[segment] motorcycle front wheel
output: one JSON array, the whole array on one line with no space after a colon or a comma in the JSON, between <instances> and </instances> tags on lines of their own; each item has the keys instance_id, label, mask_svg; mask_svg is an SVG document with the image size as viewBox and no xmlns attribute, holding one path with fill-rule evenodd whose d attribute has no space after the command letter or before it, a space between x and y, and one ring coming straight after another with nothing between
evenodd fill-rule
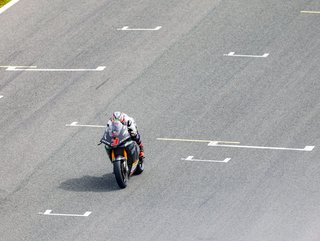
<instances>
[{"instance_id":1,"label":"motorcycle front wheel","mask_svg":"<svg viewBox=\"0 0 320 241\"><path fill-rule=\"evenodd\" d=\"M114 167L114 172L116 180L120 188L125 188L127 186L128 176L129 176L128 169L126 165L127 164L126 161L117 161L113 163Z\"/></svg>"}]
</instances>

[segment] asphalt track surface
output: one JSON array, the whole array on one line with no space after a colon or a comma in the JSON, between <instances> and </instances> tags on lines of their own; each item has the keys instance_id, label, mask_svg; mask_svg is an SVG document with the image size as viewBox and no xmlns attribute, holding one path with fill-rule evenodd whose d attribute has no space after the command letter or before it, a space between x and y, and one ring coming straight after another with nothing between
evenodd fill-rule
<instances>
[{"instance_id":1,"label":"asphalt track surface","mask_svg":"<svg viewBox=\"0 0 320 241\"><path fill-rule=\"evenodd\" d=\"M0 67L0 147L0 240L215 240L220 241L279 240L283 241L320 240L320 124L320 14L303 14L301 10L320 10L320 2L316 0L265 0L137 1L47 1L22 0L0 15L0 66L36 66L40 68L70 68L93 69L99 66L107 66L103 71L89 72L8 71ZM115 110L124 111L135 118L144 140L147 158L144 174L131 178L127 189L119 190L103 147L97 145L104 128L70 127L65 125L76 121L80 124L105 125L108 117ZM249 146L301 148L315 146L312 151L241 148L210 146L203 142L160 141L155 138L182 138L196 140L232 141ZM181 161L189 155L197 159L221 160L232 158L228 163ZM88 211L93 212L87 217L77 217L42 215L46 210L61 214L83 214ZM157 31L117 31L124 26L139 28L163 27ZM238 54L257 55L270 54L265 58L223 56L231 52Z\"/></svg>"}]
</instances>

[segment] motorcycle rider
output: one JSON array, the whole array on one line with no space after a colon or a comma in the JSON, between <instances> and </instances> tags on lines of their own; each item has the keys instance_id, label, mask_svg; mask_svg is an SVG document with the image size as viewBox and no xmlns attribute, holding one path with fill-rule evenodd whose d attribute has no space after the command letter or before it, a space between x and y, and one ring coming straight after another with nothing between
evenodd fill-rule
<instances>
[{"instance_id":1,"label":"motorcycle rider","mask_svg":"<svg viewBox=\"0 0 320 241\"><path fill-rule=\"evenodd\" d=\"M127 126L128 128L128 130L132 139L133 140L138 144L140 151L139 155L139 159L142 160L145 158L144 153L144 148L143 144L141 140L141 137L139 133L134 119L126 114L122 112L116 111L117 112L113 112L112 116L108 121L107 125L107 129L112 126L112 122L118 120L116 121L120 121L122 124Z\"/></svg>"}]
</instances>

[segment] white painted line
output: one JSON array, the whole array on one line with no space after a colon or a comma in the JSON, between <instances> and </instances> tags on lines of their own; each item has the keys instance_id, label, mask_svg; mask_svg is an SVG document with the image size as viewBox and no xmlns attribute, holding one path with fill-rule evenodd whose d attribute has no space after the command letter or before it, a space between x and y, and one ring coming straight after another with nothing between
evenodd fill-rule
<instances>
[{"instance_id":1,"label":"white painted line","mask_svg":"<svg viewBox=\"0 0 320 241\"><path fill-rule=\"evenodd\" d=\"M105 66L99 66L94 70L98 71L102 71L107 67Z\"/></svg>"},{"instance_id":2,"label":"white painted line","mask_svg":"<svg viewBox=\"0 0 320 241\"><path fill-rule=\"evenodd\" d=\"M52 213L52 210L47 210L43 213L39 212L38 214L44 215L55 216L62 216L77 217L87 217L93 212L88 211L83 214L84 215L74 214L66 214Z\"/></svg>"},{"instance_id":3,"label":"white painted line","mask_svg":"<svg viewBox=\"0 0 320 241\"><path fill-rule=\"evenodd\" d=\"M0 68L10 68L8 69L13 68L35 68L38 66L0 66Z\"/></svg>"},{"instance_id":4,"label":"white painted line","mask_svg":"<svg viewBox=\"0 0 320 241\"><path fill-rule=\"evenodd\" d=\"M259 58L265 58L269 56L269 53L266 53L262 55L236 55L235 52L231 52L227 54L224 54L224 56L235 57L244 57Z\"/></svg>"},{"instance_id":5,"label":"white painted line","mask_svg":"<svg viewBox=\"0 0 320 241\"><path fill-rule=\"evenodd\" d=\"M228 145L220 144L216 142L211 142L207 145L209 146L224 147L239 148L243 148L260 149L277 150L282 150L299 151L311 151L313 150L315 146L304 146L306 147L302 149L296 148L291 148L277 147L273 147L257 146L253 146L235 145Z\"/></svg>"},{"instance_id":6,"label":"white painted line","mask_svg":"<svg viewBox=\"0 0 320 241\"><path fill-rule=\"evenodd\" d=\"M152 29L148 28L129 28L129 26L125 26L121 28L116 29L118 30L127 31L156 31L161 29L162 27L163 26L158 26Z\"/></svg>"},{"instance_id":7,"label":"white painted line","mask_svg":"<svg viewBox=\"0 0 320 241\"><path fill-rule=\"evenodd\" d=\"M81 125L77 123L79 122L73 122L70 124L66 124L67 127L84 127L99 128L104 128L107 126L99 125Z\"/></svg>"},{"instance_id":8,"label":"white painted line","mask_svg":"<svg viewBox=\"0 0 320 241\"><path fill-rule=\"evenodd\" d=\"M312 151L313 150L315 146L305 146L304 150L307 151Z\"/></svg>"},{"instance_id":9,"label":"white painted line","mask_svg":"<svg viewBox=\"0 0 320 241\"><path fill-rule=\"evenodd\" d=\"M189 161L198 162L208 162L223 163L228 163L231 159L232 158L227 158L223 160L205 160L197 159L193 159L193 156L189 156L186 158L181 158L181 160Z\"/></svg>"},{"instance_id":10,"label":"white painted line","mask_svg":"<svg viewBox=\"0 0 320 241\"><path fill-rule=\"evenodd\" d=\"M300 11L300 13L304 13L313 14L320 14L320 11Z\"/></svg>"},{"instance_id":11,"label":"white painted line","mask_svg":"<svg viewBox=\"0 0 320 241\"><path fill-rule=\"evenodd\" d=\"M0 68L7 68L4 70L9 71L36 71L41 72L39 71L46 72L75 72L92 71L102 71L107 67L105 66L99 66L95 69L37 69L37 66L0 66Z\"/></svg>"},{"instance_id":12,"label":"white painted line","mask_svg":"<svg viewBox=\"0 0 320 241\"><path fill-rule=\"evenodd\" d=\"M219 141L205 140L201 140L187 139L183 139L167 138L156 138L157 140L166 141L171 141L188 142L195 142L206 143L215 142L219 143L234 144L240 144L240 142L226 141Z\"/></svg>"},{"instance_id":13,"label":"white painted line","mask_svg":"<svg viewBox=\"0 0 320 241\"><path fill-rule=\"evenodd\" d=\"M11 1L2 7L0 9L0 14L4 12L15 4L21 0L11 0Z\"/></svg>"},{"instance_id":14,"label":"white painted line","mask_svg":"<svg viewBox=\"0 0 320 241\"><path fill-rule=\"evenodd\" d=\"M0 95L0 99L4 97L3 95Z\"/></svg>"},{"instance_id":15,"label":"white painted line","mask_svg":"<svg viewBox=\"0 0 320 241\"><path fill-rule=\"evenodd\" d=\"M184 160L186 160L191 161L193 157L194 156L189 156L185 159ZM183 158L181 159L183 160Z\"/></svg>"}]
</instances>

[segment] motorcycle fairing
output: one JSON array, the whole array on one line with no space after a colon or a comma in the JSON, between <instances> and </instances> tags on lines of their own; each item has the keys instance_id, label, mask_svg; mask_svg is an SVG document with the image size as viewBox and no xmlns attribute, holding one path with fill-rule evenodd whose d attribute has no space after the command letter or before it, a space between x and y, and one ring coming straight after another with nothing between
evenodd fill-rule
<instances>
[{"instance_id":1,"label":"motorcycle fairing","mask_svg":"<svg viewBox=\"0 0 320 241\"><path fill-rule=\"evenodd\" d=\"M122 123L118 121L114 121L111 126L107 127L103 136L101 140L101 142L110 147L115 148L124 144L125 146L128 145L126 142L127 141L132 138L131 137L130 134L129 134L127 126L123 125Z\"/></svg>"},{"instance_id":2,"label":"motorcycle fairing","mask_svg":"<svg viewBox=\"0 0 320 241\"><path fill-rule=\"evenodd\" d=\"M130 172L130 176L132 176L137 167L139 160L138 158L137 160L132 163L131 171Z\"/></svg>"}]
</instances>

